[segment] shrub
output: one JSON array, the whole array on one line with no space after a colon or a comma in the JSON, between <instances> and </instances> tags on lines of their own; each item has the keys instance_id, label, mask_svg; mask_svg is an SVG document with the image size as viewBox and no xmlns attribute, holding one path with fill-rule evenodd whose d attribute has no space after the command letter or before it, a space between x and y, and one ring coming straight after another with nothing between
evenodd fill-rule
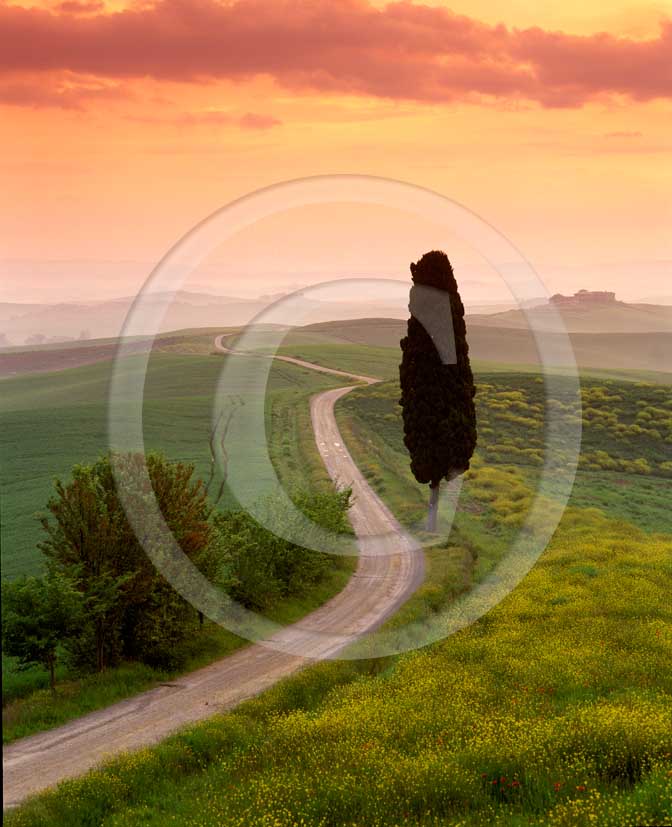
<instances>
[{"instance_id":1,"label":"shrub","mask_svg":"<svg viewBox=\"0 0 672 827\"><path fill-rule=\"evenodd\" d=\"M40 519L47 538L39 544L51 568L67 576L81 594L84 605L83 621L77 635L70 641L69 648L76 666L101 670L127 656L151 663L166 657L176 642L187 635L196 617L194 610L172 590L151 562L129 523L119 498L110 456L105 456L93 465L76 465L68 485L56 480L54 494L47 504L49 515ZM211 511L202 482L193 479L193 465L169 462L162 455L150 454L146 461L149 478L165 521L184 552L208 577L217 578L220 564L215 532L210 519ZM145 459L140 455L129 454L115 459L132 478L138 478Z\"/></svg>"},{"instance_id":2,"label":"shrub","mask_svg":"<svg viewBox=\"0 0 672 827\"><path fill-rule=\"evenodd\" d=\"M262 610L270 608L281 598L305 593L308 588L323 579L333 565L334 558L327 554L308 549L277 536L263 527L247 511L234 510L216 515L214 522L219 533L221 546L231 577L230 595L248 608ZM329 530L342 533L346 528L346 516L350 498L350 490L336 493L300 494L295 496L297 506L311 520Z\"/></svg>"}]
</instances>

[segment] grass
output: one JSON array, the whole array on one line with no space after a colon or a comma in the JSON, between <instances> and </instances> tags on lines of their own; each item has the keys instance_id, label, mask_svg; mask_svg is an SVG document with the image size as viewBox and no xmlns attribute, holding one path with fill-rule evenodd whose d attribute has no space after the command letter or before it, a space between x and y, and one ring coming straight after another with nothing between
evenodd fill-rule
<instances>
[{"instance_id":1,"label":"grass","mask_svg":"<svg viewBox=\"0 0 672 827\"><path fill-rule=\"evenodd\" d=\"M306 361L357 374L386 379L398 376L399 356L399 349L393 348L349 345L345 344L332 344L308 345L301 343L294 345L290 344L281 346L279 350L280 354L302 359Z\"/></svg>"},{"instance_id":2,"label":"grass","mask_svg":"<svg viewBox=\"0 0 672 827\"><path fill-rule=\"evenodd\" d=\"M119 758L104 767L32 800L8 815L9 827L146 824L257 825L478 825L482 824L575 827L669 823L672 804L672 678L667 667L672 655L672 621L667 590L672 549L670 536L653 536L590 509L570 509L540 563L498 607L471 627L432 647L385 662L322 664L286 681L235 710L184 731L153 748ZM434 574L439 581L453 578L455 569L447 573ZM428 611L427 595L417 611Z\"/></svg>"},{"instance_id":3,"label":"grass","mask_svg":"<svg viewBox=\"0 0 672 827\"><path fill-rule=\"evenodd\" d=\"M41 558L36 546L42 532L34 515L44 508L56 476L67 477L74 463L92 461L108 449L107 422L107 402L112 366L109 361L49 374L32 374L3 381L0 438L2 513L1 536L3 577L40 572ZM205 477L209 471L210 457L208 447L214 389L225 358L221 356L186 355L159 352L151 357L145 389L144 432L147 448L163 451L169 458L194 462L198 476ZM268 406L306 405L311 394L343 383L337 379L285 364L274 366L270 373ZM139 362L135 356L126 361L126 370L135 371ZM285 437L271 432L271 445Z\"/></svg>"},{"instance_id":4,"label":"grass","mask_svg":"<svg viewBox=\"0 0 672 827\"><path fill-rule=\"evenodd\" d=\"M39 571L42 562L35 546L41 532L32 514L45 506L55 475L67 477L73 463L93 460L106 449L106 400L111 364L101 363L55 374L31 375L4 381L2 446L3 464L3 518L2 533L3 577ZM59 724L176 677L176 673L150 669L140 664L127 663L102 675L77 677L60 664L57 671L58 689L55 699L48 690L47 672L38 668L18 672L12 659L3 656L3 738L6 742ZM194 461L201 477L207 474L210 459L207 443L209 433L213 389L225 357L160 353L152 355L146 384L145 433L148 446L162 450L169 458ZM341 381L284 363L271 369L267 402L267 425L272 461L288 489L305 488L331 490L331 482L321 463L310 427L309 399L315 392L339 385ZM319 606L343 588L355 565L352 558L336 557L328 578L305 594L280 602L269 615L274 620L287 625ZM185 648L183 672L195 669L247 643L213 624L208 624ZM227 491L222 508L234 503ZM130 359L127 369L134 370L136 359Z\"/></svg>"},{"instance_id":5,"label":"grass","mask_svg":"<svg viewBox=\"0 0 672 827\"><path fill-rule=\"evenodd\" d=\"M608 472L579 470L576 476L570 502L581 507L597 508L612 518L625 520L648 532L663 532L670 533L672 529L672 520L669 507L670 480L651 476Z\"/></svg>"},{"instance_id":6,"label":"grass","mask_svg":"<svg viewBox=\"0 0 672 827\"><path fill-rule=\"evenodd\" d=\"M140 665L126 664L117 670L110 670L103 676L91 676L83 681L67 683L59 687L59 699L56 708L51 693L45 690L32 696L26 706L27 720L22 721L16 713L21 707L20 703L6 708L5 744L29 732L53 727L75 716L76 710L89 711L162 682L175 679L178 673L152 671ZM385 624L383 629L392 629L431 615L467 589L488 570L505 549L504 543L481 547L482 534L467 530L453 538L450 546L426 549L425 581L398 613ZM285 601L268 613L275 622L287 624L293 622L344 586L351 572L351 560L339 558L342 562L328 581L320 584L306 596ZM245 643L211 624L206 624L205 632L186 646L190 659L188 669L197 668ZM394 668L395 658L389 657L371 661L354 661L344 670L335 664L327 666L327 674L338 674L337 681L348 682L360 677L388 671ZM307 681L299 679L287 685L290 696L294 697L295 685L300 686L296 697L304 707L309 695L311 704L319 702L319 694L311 679ZM321 687L325 678L324 667L317 667L317 686ZM294 407L281 405L280 410L284 417ZM302 433L300 423L295 433ZM313 477L315 484L320 485L319 479ZM293 483L291 473L287 483ZM462 545L455 545L456 537ZM102 697L104 704L96 703ZM32 722L35 726L32 731L29 727Z\"/></svg>"},{"instance_id":7,"label":"grass","mask_svg":"<svg viewBox=\"0 0 672 827\"><path fill-rule=\"evenodd\" d=\"M672 567L672 533L664 499L670 480L655 475L670 451L660 427L667 397L657 389L602 381L583 384L593 408L610 414L585 417L584 450L627 462L646 460L635 471L585 467L579 472L570 508L537 565L499 606L471 626L441 643L398 658L322 664L307 670L235 710L184 731L156 747L128 755L32 800L8 815L8 823L19 827L140 824L257 825L420 825L562 827L663 824L672 822L672 677L668 669L672 653L672 616L667 588ZM490 376L483 380L492 387L480 397L479 423L495 431L465 482L452 542L429 550L426 582L388 625L430 617L493 569L525 516L539 469L533 455L517 453L516 439L535 440L540 428L513 405L498 407L505 400L535 405L535 376ZM412 480L400 442L400 424L393 407L398 391L392 382L355 391L339 403L337 413L346 443L369 479L405 523L412 524L425 512L425 492ZM285 438L273 443L274 457L295 456L307 419L292 423L288 396L269 406L270 427ZM279 465L290 487L306 472L319 481L320 467L300 460ZM615 426L636 424L641 409L659 421L625 434ZM497 459L486 455L489 447L501 452Z\"/></svg>"},{"instance_id":8,"label":"grass","mask_svg":"<svg viewBox=\"0 0 672 827\"><path fill-rule=\"evenodd\" d=\"M599 507L611 516L625 518L649 531L672 531L668 502L672 463L672 406L667 388L655 385L584 379L582 383L583 418L581 459L570 502L578 506ZM426 506L426 487L418 485L410 471L403 438L398 382L393 380L370 387L359 388L337 402L336 415L345 441L364 475L406 526L413 527L423 518ZM524 374L492 374L477 376L477 415L480 441L474 463L494 467L515 467L527 484L533 486L540 473L543 454L545 404L542 384L537 376ZM475 512L471 491L476 483L467 476L462 491L458 524ZM576 415L575 411L567 409L565 415Z\"/></svg>"},{"instance_id":9,"label":"grass","mask_svg":"<svg viewBox=\"0 0 672 827\"><path fill-rule=\"evenodd\" d=\"M57 689L55 695L48 689L48 676L45 670L35 668L25 672L17 672L11 660L3 657L3 743L7 744L19 738L56 727L73 719L176 678L226 656L240 647L249 645L247 641L207 620L202 631L197 632L179 648L184 661L180 670L164 670L154 669L140 663L124 663L103 673L72 677L65 666L59 667ZM317 608L344 588L352 572L352 561L348 558L339 557L326 578L307 593L283 600L268 612L268 617L281 624L290 624Z\"/></svg>"},{"instance_id":10,"label":"grass","mask_svg":"<svg viewBox=\"0 0 672 827\"><path fill-rule=\"evenodd\" d=\"M659 371L640 369L626 369L587 367L582 366L579 370L579 376L584 379L612 380L622 382L646 383L661 386L669 386L672 382L672 372ZM540 374L539 364L506 363L491 361L477 360L472 364L476 374L508 373L521 374ZM567 375L567 368L548 368L549 373L555 375Z\"/></svg>"},{"instance_id":11,"label":"grass","mask_svg":"<svg viewBox=\"0 0 672 827\"><path fill-rule=\"evenodd\" d=\"M281 354L293 356L333 368L388 379L397 379L400 359L400 352L398 346L365 345L331 341L329 335L296 331L289 335L279 350ZM582 379L641 383L641 382L668 387L672 382L672 372L629 369L606 369L582 366L579 371ZM528 364L477 359L472 359L472 368L477 376L488 374L540 375L540 365L536 362ZM563 375L567 373L567 368L548 368L552 374ZM360 333L366 334L364 328Z\"/></svg>"},{"instance_id":12,"label":"grass","mask_svg":"<svg viewBox=\"0 0 672 827\"><path fill-rule=\"evenodd\" d=\"M546 399L543 380L539 376L518 374L478 375L476 402L479 438L478 454L486 462L542 467L546 421L549 410L557 411L565 418L581 418L582 438L580 467L586 470L619 472L672 478L672 398L667 387L648 384L584 379L581 384L581 411L574 400ZM359 388L341 400L339 409L357 418L398 453L404 454L399 383L395 379L372 387Z\"/></svg>"}]
</instances>

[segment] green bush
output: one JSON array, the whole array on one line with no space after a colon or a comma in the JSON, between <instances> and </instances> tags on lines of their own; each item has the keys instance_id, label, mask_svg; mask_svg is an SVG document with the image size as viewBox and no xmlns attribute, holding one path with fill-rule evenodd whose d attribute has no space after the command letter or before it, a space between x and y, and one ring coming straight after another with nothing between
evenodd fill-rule
<instances>
[{"instance_id":1,"label":"green bush","mask_svg":"<svg viewBox=\"0 0 672 827\"><path fill-rule=\"evenodd\" d=\"M54 571L44 578L26 577L16 582L2 582L2 631L3 653L16 658L20 669L28 669L36 665L43 666L49 673L51 690L55 689L55 673L59 647L72 636L81 623L83 604L81 596L68 579Z\"/></svg>"},{"instance_id":2,"label":"green bush","mask_svg":"<svg viewBox=\"0 0 672 827\"><path fill-rule=\"evenodd\" d=\"M118 495L112 460L108 454L92 465L75 465L69 484L56 480L54 493L47 505L49 515L40 518L46 537L40 544L50 570L66 576L82 596L84 608L80 627L67 643L73 663L80 668L101 671L127 657L152 664L169 662L173 646L188 635L196 620L196 612L174 592L154 566L129 523ZM163 517L183 551L201 572L211 579L223 578L224 569L205 489L201 481L193 479L194 467L188 464L169 462L159 454L150 454L146 459L148 475ZM141 479L145 459L136 453L117 457L115 461L131 486ZM146 541L152 542L151 527L147 527Z\"/></svg>"},{"instance_id":3,"label":"green bush","mask_svg":"<svg viewBox=\"0 0 672 827\"><path fill-rule=\"evenodd\" d=\"M221 545L231 577L230 595L249 609L266 610L285 597L304 594L309 588L323 579L333 566L335 558L325 553L310 550L277 536L263 527L245 511L234 510L215 515L214 522L220 536ZM350 490L336 493L295 494L296 505L307 517L324 528L337 533L346 532L346 517L350 499Z\"/></svg>"}]
</instances>

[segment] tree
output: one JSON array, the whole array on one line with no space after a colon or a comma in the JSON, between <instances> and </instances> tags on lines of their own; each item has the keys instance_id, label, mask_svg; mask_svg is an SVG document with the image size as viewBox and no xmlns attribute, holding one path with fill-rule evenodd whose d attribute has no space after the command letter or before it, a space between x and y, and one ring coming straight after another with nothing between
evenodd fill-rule
<instances>
[{"instance_id":1,"label":"tree","mask_svg":"<svg viewBox=\"0 0 672 827\"><path fill-rule=\"evenodd\" d=\"M26 668L35 665L41 665L49 671L51 690L55 691L55 670L59 646L65 643L81 622L82 610L82 597L66 577L53 571L43 578L27 577L15 582L2 582L2 633L3 649L6 654L17 658L21 667Z\"/></svg>"},{"instance_id":2,"label":"tree","mask_svg":"<svg viewBox=\"0 0 672 827\"><path fill-rule=\"evenodd\" d=\"M72 481L66 485L57 480L54 494L47 504L50 515L40 518L47 538L38 545L54 569L68 575L83 597L85 609L84 619L77 635L69 644L76 664L101 671L122 657L137 658L146 662L166 661L174 644L188 634L196 613L166 582L145 553L143 542L152 541L150 537L137 538L129 523L119 498L110 455L89 466L74 466ZM171 463L157 453L146 457L149 478L162 515L181 548L203 574L212 578L217 572L218 537L210 520L211 509L202 482L193 479L194 466L183 463ZM119 459L126 473L140 477L146 461L140 454L127 454Z\"/></svg>"},{"instance_id":3,"label":"tree","mask_svg":"<svg viewBox=\"0 0 672 827\"><path fill-rule=\"evenodd\" d=\"M302 547L269 531L244 510L233 509L216 515L214 521L220 536L223 555L228 565L229 582L227 590L232 597L246 607L256 610L267 610L285 597L305 594L310 588L324 579L328 572L338 565L339 558L325 553ZM347 512L350 506L351 490L347 489L336 492L294 492L296 507L307 517L320 526L336 533L345 532ZM272 510L284 508L282 501L272 495L262 503L264 508Z\"/></svg>"},{"instance_id":4,"label":"tree","mask_svg":"<svg viewBox=\"0 0 672 827\"><path fill-rule=\"evenodd\" d=\"M427 529L435 532L441 479L451 480L468 470L477 440L475 407L474 403L475 389L469 360L464 313L452 267L444 252L433 251L424 255L419 262L410 266L414 285L411 290L410 311L407 336L401 341L402 361L400 367L401 403L404 426L404 441L411 458L411 469L418 482L431 485Z\"/></svg>"}]
</instances>

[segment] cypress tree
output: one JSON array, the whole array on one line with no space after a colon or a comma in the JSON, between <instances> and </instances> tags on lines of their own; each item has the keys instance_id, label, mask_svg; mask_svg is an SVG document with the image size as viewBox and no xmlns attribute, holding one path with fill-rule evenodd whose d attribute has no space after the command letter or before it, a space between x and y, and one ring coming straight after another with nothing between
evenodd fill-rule
<instances>
[{"instance_id":1,"label":"cypress tree","mask_svg":"<svg viewBox=\"0 0 672 827\"><path fill-rule=\"evenodd\" d=\"M401 400L404 428L404 442L410 454L412 471L418 482L431 486L427 529L435 532L440 483L443 479L451 480L468 470L477 440L475 407L474 402L475 388L469 360L464 310L451 264L444 252L433 251L424 255L420 261L410 266L414 285L411 289L407 336L401 341L402 357L400 368Z\"/></svg>"}]
</instances>

